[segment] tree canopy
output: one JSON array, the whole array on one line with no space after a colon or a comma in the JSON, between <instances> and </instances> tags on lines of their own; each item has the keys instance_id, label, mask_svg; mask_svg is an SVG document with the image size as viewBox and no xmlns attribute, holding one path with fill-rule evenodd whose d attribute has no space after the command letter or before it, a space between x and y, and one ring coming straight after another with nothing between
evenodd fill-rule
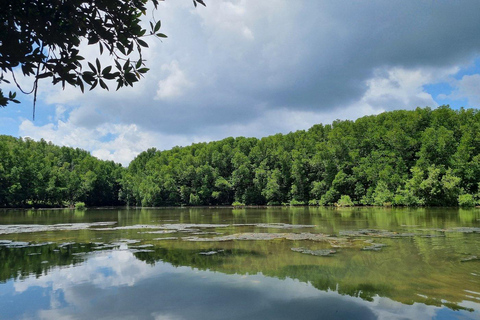
<instances>
[{"instance_id":1,"label":"tree canopy","mask_svg":"<svg viewBox=\"0 0 480 320\"><path fill-rule=\"evenodd\" d=\"M0 135L0 206L54 206L82 201L89 205L112 205L125 204L143 206L214 205L244 204L249 205L336 205L461 206L472 206L480 202L480 111L473 109L452 110L447 105L434 110L427 108L410 111L400 110L361 118L355 121L337 121L326 125L318 124L308 130L274 135L260 139L240 137L160 151L152 148L141 153L125 168L108 161L100 161L82 150L55 146L44 141L37 142Z\"/></svg>"},{"instance_id":2,"label":"tree canopy","mask_svg":"<svg viewBox=\"0 0 480 320\"><path fill-rule=\"evenodd\" d=\"M142 55L142 48L148 47L145 37L165 38L166 34L160 33L161 23L152 18L148 32L141 24L141 18L146 15L148 1L157 9L160 0L34 0L2 0L0 15L0 85L7 80L5 74L10 73L21 92L27 94L34 93L34 106L39 79L48 78L55 84L68 85L79 87L83 92L85 87L91 90L98 86L108 91L108 81L115 81L117 90L124 86L133 86L148 70ZM105 52L113 58L113 63L103 67L97 57L94 61L87 61L81 56L80 47L82 40L87 40L89 45L98 45L100 56ZM20 72L25 76L33 78L32 89L21 88L16 81L15 74ZM0 87L0 106L5 106L11 102L18 103L15 92L4 93ZM196 7L198 3L205 5L204 0L192 0Z\"/></svg>"},{"instance_id":3,"label":"tree canopy","mask_svg":"<svg viewBox=\"0 0 480 320\"><path fill-rule=\"evenodd\" d=\"M400 110L361 118L355 121L336 121L326 125L318 124L308 130L270 136L261 139L238 137L163 151L151 149L142 153L132 161L122 178L122 197L127 203L146 206L185 205L220 205L224 204L269 205L341 205L345 203L361 205L436 206L471 206L480 201L480 113L473 109L452 110L446 105L437 109L419 108L413 111Z\"/></svg>"}]
</instances>

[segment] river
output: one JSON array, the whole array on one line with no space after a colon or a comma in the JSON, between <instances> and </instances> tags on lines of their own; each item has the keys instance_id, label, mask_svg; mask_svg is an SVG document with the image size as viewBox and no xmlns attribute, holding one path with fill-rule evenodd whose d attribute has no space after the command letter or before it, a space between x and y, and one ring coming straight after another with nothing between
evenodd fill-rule
<instances>
[{"instance_id":1,"label":"river","mask_svg":"<svg viewBox=\"0 0 480 320\"><path fill-rule=\"evenodd\" d=\"M73 210L0 210L0 319L319 319L480 319L480 209L421 208L417 209L377 208L337 208L272 207L236 209L229 208L101 209Z\"/></svg>"}]
</instances>

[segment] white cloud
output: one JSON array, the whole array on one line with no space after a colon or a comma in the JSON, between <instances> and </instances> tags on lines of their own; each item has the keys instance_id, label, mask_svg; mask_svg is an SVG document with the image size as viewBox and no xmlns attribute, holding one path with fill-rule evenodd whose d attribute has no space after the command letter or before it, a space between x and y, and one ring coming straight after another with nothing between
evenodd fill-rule
<instances>
[{"instance_id":1,"label":"white cloud","mask_svg":"<svg viewBox=\"0 0 480 320\"><path fill-rule=\"evenodd\" d=\"M460 80L456 80L451 82L452 86L456 89L449 95L443 95L439 98L447 99L445 98L456 99L467 99L470 106L475 107L480 107L480 74L475 74L471 75L467 75L463 76Z\"/></svg>"},{"instance_id":2,"label":"white cloud","mask_svg":"<svg viewBox=\"0 0 480 320\"><path fill-rule=\"evenodd\" d=\"M261 8L265 9L265 5L257 2L255 6L252 6L252 2L244 0L234 2L225 1L209 6L209 10L198 10L198 14L202 17L202 23L209 31L216 41L220 41L224 44L233 41L245 40L250 41L255 39L255 36L251 26L253 25L254 19ZM276 4L272 2L268 5L273 6Z\"/></svg>"},{"instance_id":3,"label":"white cloud","mask_svg":"<svg viewBox=\"0 0 480 320\"><path fill-rule=\"evenodd\" d=\"M198 142L208 140L208 137L200 136L187 136L163 134L146 130L140 130L136 124L129 124L100 123L93 128L89 128L76 125L76 112L77 108L70 113L70 117L65 121L59 120L55 123L49 123L42 126L38 126L30 120L23 120L19 128L20 136L29 137L35 140L44 139L58 145L77 147L90 151L94 157L106 160L112 160L125 166L137 155L141 152L153 147L160 149L168 149L178 145L186 145L194 142Z\"/></svg>"},{"instance_id":4,"label":"white cloud","mask_svg":"<svg viewBox=\"0 0 480 320\"><path fill-rule=\"evenodd\" d=\"M54 120L64 120L64 115L66 111L66 108L62 105L57 105L55 109L55 116Z\"/></svg>"},{"instance_id":5,"label":"white cloud","mask_svg":"<svg viewBox=\"0 0 480 320\"><path fill-rule=\"evenodd\" d=\"M375 114L394 109L413 109L418 106L437 107L437 104L430 94L424 91L423 86L434 81L442 81L457 72L457 68L435 69L414 69L392 68L385 71L377 70L372 78L365 81L367 89L361 98L341 108L312 110L297 110L286 107L273 109L261 104L254 107L257 113L249 122L226 123L218 122L203 127L190 134L184 133L170 134L145 128L134 123L121 123L115 122L92 105L87 105L74 109L69 113L64 106L57 106L57 121L39 127L31 121L25 119L20 126L20 135L38 139L43 138L56 144L82 148L91 151L92 155L100 159L111 160L127 165L139 153L153 147L162 150L178 145L183 146L198 142L218 140L231 136L261 137L279 133L286 133L298 130L305 130L318 123L326 124L338 119L343 120L354 120L365 115ZM165 98L174 96L176 90L173 86L163 92ZM179 69L175 61L169 65L173 73L178 75Z\"/></svg>"},{"instance_id":6,"label":"white cloud","mask_svg":"<svg viewBox=\"0 0 480 320\"><path fill-rule=\"evenodd\" d=\"M398 109L413 109L417 107L423 107L427 106L434 107L438 106L432 96L424 90L423 86L434 82L438 82L457 72L458 68L436 69L424 69L420 68L414 69L407 69L395 67L387 70L381 70L377 69L373 78L367 80L367 90L362 98L355 104L367 106L378 111L384 111Z\"/></svg>"},{"instance_id":7,"label":"white cloud","mask_svg":"<svg viewBox=\"0 0 480 320\"><path fill-rule=\"evenodd\" d=\"M185 74L179 67L178 61L174 60L170 64L166 64L162 65L161 70L163 74L167 72L170 74L166 78L158 82L158 88L156 96L156 99L167 99L176 97L181 96L188 87L192 86L192 83L188 79L188 78Z\"/></svg>"}]
</instances>

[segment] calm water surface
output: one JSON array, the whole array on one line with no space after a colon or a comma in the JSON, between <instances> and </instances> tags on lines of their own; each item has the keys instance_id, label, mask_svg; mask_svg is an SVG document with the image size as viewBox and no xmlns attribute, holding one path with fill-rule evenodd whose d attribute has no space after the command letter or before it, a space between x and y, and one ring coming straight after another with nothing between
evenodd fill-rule
<instances>
[{"instance_id":1,"label":"calm water surface","mask_svg":"<svg viewBox=\"0 0 480 320\"><path fill-rule=\"evenodd\" d=\"M0 210L0 319L303 319L480 319L480 209L374 209L277 208L259 209L149 209L69 210Z\"/></svg>"}]
</instances>

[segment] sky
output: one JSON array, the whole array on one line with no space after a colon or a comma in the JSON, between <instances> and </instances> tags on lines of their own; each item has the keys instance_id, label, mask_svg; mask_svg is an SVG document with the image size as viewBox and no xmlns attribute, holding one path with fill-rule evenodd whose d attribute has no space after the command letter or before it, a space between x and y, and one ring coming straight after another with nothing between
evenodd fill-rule
<instances>
[{"instance_id":1,"label":"sky","mask_svg":"<svg viewBox=\"0 0 480 320\"><path fill-rule=\"evenodd\" d=\"M0 109L0 134L51 141L55 144L85 149L97 157L126 165L139 153L153 147L163 150L199 142L219 140L231 136L262 137L275 134L307 129L318 123L328 124L337 119L350 120L387 111L448 104L453 108L480 108L480 1L451 1L441 0L399 1L241 0L206 0L207 6L194 7L191 0L163 1L154 15L163 22L161 31L169 36L164 40L148 39L149 48L143 52L150 70L144 78L132 88L107 91L98 89L82 94L78 88L54 86L47 80L40 81L35 120L32 119L32 96L20 96L21 104L12 104ZM98 56L98 47L82 45L80 55L92 60ZM32 79L19 79L24 88L32 87ZM102 57L102 61L108 62L108 57Z\"/></svg>"}]
</instances>

